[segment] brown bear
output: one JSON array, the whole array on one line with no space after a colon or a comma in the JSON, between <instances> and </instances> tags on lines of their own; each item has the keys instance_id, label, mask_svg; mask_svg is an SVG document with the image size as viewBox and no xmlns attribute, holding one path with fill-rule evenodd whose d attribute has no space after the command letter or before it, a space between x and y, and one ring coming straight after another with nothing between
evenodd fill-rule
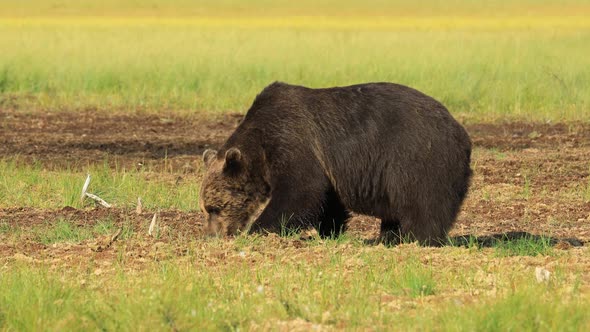
<instances>
[{"instance_id":1,"label":"brown bear","mask_svg":"<svg viewBox=\"0 0 590 332\"><path fill-rule=\"evenodd\" d=\"M471 141L466 131L438 101L412 88L392 83L372 83L341 87L315 89L275 82L264 89L256 98L241 123L219 151L207 150L202 154L206 170L200 195L201 207L207 216L209 233L231 235L248 230L253 233L280 232L283 228L292 229L315 227L321 236L335 236L344 231L351 212L378 217L381 221L380 240L390 243L405 239L416 240L425 245L440 245L457 216L468 189L472 172L470 168ZM256 211L263 208L262 212L256 218Z\"/></svg>"}]
</instances>

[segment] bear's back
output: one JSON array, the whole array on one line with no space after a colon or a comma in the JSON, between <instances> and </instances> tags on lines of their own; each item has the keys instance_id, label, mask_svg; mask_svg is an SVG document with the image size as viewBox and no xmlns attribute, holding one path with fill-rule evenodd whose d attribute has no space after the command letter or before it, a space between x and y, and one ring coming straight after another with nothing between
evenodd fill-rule
<instances>
[{"instance_id":1,"label":"bear's back","mask_svg":"<svg viewBox=\"0 0 590 332\"><path fill-rule=\"evenodd\" d=\"M260 93L244 121L262 126L268 135L264 144L270 149L278 149L275 145L282 144L279 148L285 154L273 154L282 158L277 165L318 161L345 205L357 212L380 216L389 216L391 211L402 209L400 196L414 202L430 188L436 188L442 192L429 192L430 196L441 195L468 173L471 143L466 132L441 103L417 90L401 85L390 83L370 83L337 88L314 89L282 83L273 83ZM446 182L447 186L432 187L433 183Z\"/></svg>"}]
</instances>

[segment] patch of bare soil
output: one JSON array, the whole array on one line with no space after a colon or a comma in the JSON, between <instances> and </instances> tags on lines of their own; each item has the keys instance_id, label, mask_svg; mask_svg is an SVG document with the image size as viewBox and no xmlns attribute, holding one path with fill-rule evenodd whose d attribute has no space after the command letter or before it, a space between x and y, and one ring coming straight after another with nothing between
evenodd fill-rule
<instances>
[{"instance_id":1,"label":"patch of bare soil","mask_svg":"<svg viewBox=\"0 0 590 332\"><path fill-rule=\"evenodd\" d=\"M203 240L203 229L206 222L202 213L167 210L159 212L153 235L147 234L155 211L137 213L133 210L113 208L75 209L68 206L59 210L45 210L30 208L10 208L0 209L0 224L5 223L10 224L10 231L0 234L0 263L8 261L20 261L28 263L49 263L53 266L84 265L94 266L96 274L106 270L112 270L114 264L124 262L126 268L139 268L148 262L180 258L190 253L193 257L198 256L205 259L218 260L233 253L227 252L237 249L223 246L226 250L210 249ZM92 238L78 242L62 241L45 244L39 237L37 232L50 229L57 224L65 221L75 228L91 230L99 223L110 222L110 230L104 235L95 234ZM350 232L356 236L367 236L372 237L377 229L374 218L359 216L353 220ZM271 235L265 239L278 248L301 248L306 246L304 239L286 238ZM193 248L197 243L198 249Z\"/></svg>"},{"instance_id":2,"label":"patch of bare soil","mask_svg":"<svg viewBox=\"0 0 590 332\"><path fill-rule=\"evenodd\" d=\"M30 208L18 208L0 209L0 222L10 223L10 232L0 236L0 258L13 258L33 261L53 259L63 261L77 261L81 259L115 257L118 251L113 249L124 243L126 255L139 260L139 262L167 257L171 255L182 254L188 241L202 236L203 222L203 215L198 212L182 212L171 210L159 212L156 227L152 235L147 235L154 212L145 212L138 214L133 210L96 208L83 210L67 207L62 209L53 211ZM50 244L43 244L34 230L49 229L58 223L64 221L69 223L75 228L84 228L91 230L100 222L110 222L110 230L105 234L77 243L72 243L67 241Z\"/></svg>"},{"instance_id":3,"label":"patch of bare soil","mask_svg":"<svg viewBox=\"0 0 590 332\"><path fill-rule=\"evenodd\" d=\"M558 123L554 124L540 123L513 122L511 123L495 123L471 124L466 126L472 138L473 142L476 146L487 148L494 148L502 150L515 150L531 148L567 148L586 147L590 146L590 124L586 123Z\"/></svg>"},{"instance_id":4,"label":"patch of bare soil","mask_svg":"<svg viewBox=\"0 0 590 332\"><path fill-rule=\"evenodd\" d=\"M18 156L26 162L40 162L45 168L82 167L95 163L101 163L108 159L110 163L125 167L141 165L166 165L169 170L192 171L194 160L198 159L206 148L219 146L237 125L241 119L241 115L229 114L216 119L197 117L160 116L156 115L95 113L91 111L83 111L75 113L24 113L0 110L0 157Z\"/></svg>"},{"instance_id":5,"label":"patch of bare soil","mask_svg":"<svg viewBox=\"0 0 590 332\"><path fill-rule=\"evenodd\" d=\"M580 123L561 124L507 123L503 124L473 124L467 126L475 146L473 157L474 176L471 191L451 235L486 235L513 231L590 241L590 124ZM24 163L38 162L44 167L52 169L84 167L89 164L103 163L105 159L120 166L135 167L139 164L150 165L156 170L163 166L169 172L196 172L200 167L200 155L206 147L219 147L241 120L241 115L228 115L215 119L208 118L130 114L112 114L88 112L70 113L37 113L29 114L0 110L0 155L4 158L17 158ZM68 220L78 227L92 227L99 221L108 218L118 227L131 227L137 235L124 241L125 253L138 259L155 259L161 254L181 255L189 242L201 235L204 223L203 216L197 212L161 211L161 231L157 238L145 235L153 212L137 215L132 211L117 209L78 210L70 208L54 211L25 208L0 208L0 222L9 225L10 233L0 233L0 258L15 257L27 259L93 257L97 255L116 257L122 245L119 238L111 247L109 236L73 244L42 245L35 237L22 236L38 225L51 225L61 219ZM350 223L350 231L353 235L367 239L374 238L378 232L378 222L373 218L357 215ZM18 241L5 241L15 229L23 229ZM152 258L154 247L168 248Z\"/></svg>"}]
</instances>

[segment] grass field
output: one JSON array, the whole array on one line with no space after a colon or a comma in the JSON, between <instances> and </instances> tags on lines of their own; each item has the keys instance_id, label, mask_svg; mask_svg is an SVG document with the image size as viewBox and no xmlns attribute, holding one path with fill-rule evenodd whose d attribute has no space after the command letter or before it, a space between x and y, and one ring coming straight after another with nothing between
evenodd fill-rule
<instances>
[{"instance_id":1,"label":"grass field","mask_svg":"<svg viewBox=\"0 0 590 332\"><path fill-rule=\"evenodd\" d=\"M522 118L530 120L579 120L589 117L590 63L590 22L586 19L590 6L582 2L566 6L553 2L531 3L498 2L496 12L493 5L477 5L469 1L457 1L457 12L449 12L451 7L434 2L432 12L425 11L423 6L404 5L379 1L338 7L332 2L314 10L304 4L294 8L286 3L255 2L241 11L233 11L236 2L206 3L200 6L184 3L178 7L157 1L133 11L134 3L122 4L108 3L99 11L95 2L62 2L50 6L40 0L19 5L2 4L0 19L0 90L3 94L1 105L23 109L65 109L93 108L130 111L145 110L156 112L163 109L184 113L244 112L256 93L269 83L278 80L315 87L342 85L371 81L392 81L416 87L439 99L458 115L479 120Z\"/></svg>"},{"instance_id":2,"label":"grass field","mask_svg":"<svg viewBox=\"0 0 590 332\"><path fill-rule=\"evenodd\" d=\"M590 209L590 3L586 1L522 0L513 1L427 0L422 2L371 0L361 1L177 0L117 1L32 0L0 2L0 331L117 330L329 331L334 330L408 331L590 331ZM197 204L203 169L199 155L207 148L219 146L229 136L259 90L275 80L317 87L344 85L369 81L392 81L412 86L442 101L467 128L474 143L472 166L474 175L471 191L450 237L453 245L429 249L409 243L393 247L372 244L380 226L374 218L355 215L344 237L320 240L314 232L263 237L241 236L234 239L202 238L206 221ZM79 197L87 173L93 177L88 190L114 205L107 210ZM508 232L525 232L523 236L493 236ZM460 246L461 236L467 235L467 246ZM154 232L147 235L155 214Z\"/></svg>"}]
</instances>

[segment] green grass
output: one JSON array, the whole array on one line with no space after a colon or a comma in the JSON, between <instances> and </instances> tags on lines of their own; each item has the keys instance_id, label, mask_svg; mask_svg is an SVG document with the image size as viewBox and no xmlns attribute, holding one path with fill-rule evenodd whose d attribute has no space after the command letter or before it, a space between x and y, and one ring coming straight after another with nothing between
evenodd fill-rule
<instances>
[{"instance_id":1,"label":"green grass","mask_svg":"<svg viewBox=\"0 0 590 332\"><path fill-rule=\"evenodd\" d=\"M39 225L27 231L27 235L32 234L35 240L46 245L57 243L66 242L78 243L88 239L103 235L111 235L116 232L116 228L112 219L108 218L98 221L91 229L83 225L75 224L66 218L60 218L51 224ZM133 233L131 225L125 225L122 230L121 235L118 237L122 239L128 239Z\"/></svg>"},{"instance_id":2,"label":"green grass","mask_svg":"<svg viewBox=\"0 0 590 332\"><path fill-rule=\"evenodd\" d=\"M446 314L436 318L443 320L442 329L460 331L578 331L587 329L590 325L584 311L588 310L588 302L574 299L565 303L560 301L559 296L551 295L547 298L548 292L541 286L518 291L501 299L472 307L449 308ZM455 310L461 310L458 315Z\"/></svg>"},{"instance_id":3,"label":"green grass","mask_svg":"<svg viewBox=\"0 0 590 332\"><path fill-rule=\"evenodd\" d=\"M6 220L2 219L1 221L0 219L0 234L8 233L10 230L11 229L9 224Z\"/></svg>"},{"instance_id":4,"label":"green grass","mask_svg":"<svg viewBox=\"0 0 590 332\"><path fill-rule=\"evenodd\" d=\"M83 227L78 227L65 219L58 219L56 223L50 226L44 225L38 227L32 231L32 232L39 242L45 245L62 242L80 242L92 238L93 235L91 230Z\"/></svg>"},{"instance_id":5,"label":"green grass","mask_svg":"<svg viewBox=\"0 0 590 332\"><path fill-rule=\"evenodd\" d=\"M96 13L93 3L87 1L77 7L72 1L53 8L41 2L32 2L39 5L4 5L17 21L0 21L0 108L67 110L97 107L104 110L197 112L214 113L230 111L244 112L260 89L276 80L316 87L323 87L373 81L392 81L415 87L442 101L454 114L469 119L521 118L539 120L584 120L589 118L590 61L586 54L590 53L590 34L587 29L557 25L543 26L555 15L574 15L563 22L574 22L590 8L585 2L572 1L559 5L554 1L537 2L521 1L515 3L498 1L488 5L479 5L470 1L457 1L455 8L433 1L427 6L377 1L373 3L346 3L351 8L357 8L357 16L346 16L346 10L333 12L328 23L307 21L293 17L270 22L255 12L278 12L289 15L306 9L304 5L294 8L286 2L271 5L265 1L256 2L249 11L232 12L235 2L208 2L198 8L184 1L176 3L182 10L170 13L164 9L175 7L156 0L153 5L167 13L168 21L149 20L149 9L131 22L130 5L105 4L105 18L85 22L84 13ZM514 21L525 20L521 27L493 20L507 15L520 17L524 7L528 13L543 12L539 22L526 23L527 17ZM453 27L454 14L465 16L472 12L488 15L493 21L480 27L476 16L464 26ZM63 12L73 18L46 22L33 19L17 23L21 11L30 11L42 16L57 17ZM197 23L182 18L187 6L214 20ZM386 13L382 27L372 25L375 13ZM387 25L399 21L400 12L409 15L402 27ZM345 23L358 16L362 27L356 28ZM252 18L235 26L228 17ZM325 13L336 4L331 2L321 6ZM421 7L431 7L433 13L425 12ZM440 7L446 8L442 13L435 10ZM116 12L123 16L116 21Z\"/></svg>"},{"instance_id":6,"label":"green grass","mask_svg":"<svg viewBox=\"0 0 590 332\"><path fill-rule=\"evenodd\" d=\"M531 194L531 190L530 175L526 174L528 173L523 173L523 178L524 182L522 192L522 196L526 199L530 198Z\"/></svg>"},{"instance_id":7,"label":"green grass","mask_svg":"<svg viewBox=\"0 0 590 332\"><path fill-rule=\"evenodd\" d=\"M412 297L426 296L435 294L436 284L433 278L433 269L423 265L423 264L416 260L417 261L411 261L402 266L402 271L396 284L401 289L408 295Z\"/></svg>"},{"instance_id":8,"label":"green grass","mask_svg":"<svg viewBox=\"0 0 590 332\"><path fill-rule=\"evenodd\" d=\"M16 263L2 271L0 299L0 330L226 330L271 328L276 329L283 324L310 328L314 325L350 330L361 329L370 326L378 330L389 330L393 326L401 330L584 330L590 323L587 314L589 299L571 287L571 278L580 278L569 268L563 267L564 275L552 277L551 284L536 284L530 267L516 260L499 262L488 258L486 253L451 248L429 251L429 264L416 257L422 249L406 245L402 250L377 247L342 246L308 244L299 250L288 246L278 252L272 239L264 239L259 243L253 242L242 254L237 252L238 247L223 241L214 240L203 243L186 243L189 253L184 259L151 262L138 269L121 260L109 270L101 266L99 274L94 268L85 266L60 269L42 265L36 268ZM226 253L220 260L207 253L221 251ZM478 264L463 266L464 259L478 260ZM480 294L493 291L495 295L482 298Z\"/></svg>"},{"instance_id":9,"label":"green grass","mask_svg":"<svg viewBox=\"0 0 590 332\"><path fill-rule=\"evenodd\" d=\"M111 216L98 221L93 227L92 230L93 235L112 235L116 232L118 228ZM121 228L121 232L117 238L123 240L131 238L134 234L134 230L133 225L127 221L123 223Z\"/></svg>"},{"instance_id":10,"label":"green grass","mask_svg":"<svg viewBox=\"0 0 590 332\"><path fill-rule=\"evenodd\" d=\"M319 87L374 81L391 81L413 86L442 101L462 122L519 118L527 120L584 120L590 119L590 34L587 21L590 5L584 1L564 0L475 1L465 0L415 2L371 0L290 1L182 0L114 1L0 1L0 110L18 109L23 112L95 109L106 111L204 113L244 112L256 94L274 80ZM349 233L337 238L301 240L291 231L284 237L239 236L233 240L195 239L165 224L155 238L147 237L143 224L135 231L127 220L117 241L99 253L83 245L70 250L58 243L77 243L114 233L122 222L108 218L89 225L65 218L29 226L23 221L13 225L10 214L0 216L0 330L34 331L45 330L312 330L320 326L339 330L534 331L590 331L590 282L586 276L590 260L588 248L552 249L545 238L498 241L493 248L475 248L475 238L469 237L469 248L424 248L408 243L393 247L371 246ZM198 210L199 175L145 168L137 170L97 163L82 169L47 169L41 164L24 164L16 157L0 160L0 207L60 208L93 206L91 201L80 202L80 190L88 172L93 176L89 190L117 207L133 208L140 196L146 209ZM497 218L479 213L479 204L494 203L493 207L508 208L527 203L523 225L533 204L547 198L549 206L590 202L590 181L545 191L536 182L536 172L527 172L523 182L496 183L476 177L468 219ZM544 267L552 272L548 283L537 283L534 267ZM503 161L514 157L512 152L489 150L490 160ZM559 209L549 215L567 224L571 215Z\"/></svg>"},{"instance_id":11,"label":"green grass","mask_svg":"<svg viewBox=\"0 0 590 332\"><path fill-rule=\"evenodd\" d=\"M515 239L502 239L497 241L494 245L497 255L502 257L509 256L525 256L550 255L553 251L549 238L541 236L542 237L526 237Z\"/></svg>"},{"instance_id":12,"label":"green grass","mask_svg":"<svg viewBox=\"0 0 590 332\"><path fill-rule=\"evenodd\" d=\"M200 184L195 175L185 175L182 181L178 182L178 174L158 173L146 170L111 169L107 164L88 166L87 170L91 175L92 179L88 192L98 195L109 203L119 207L135 207L138 197L141 197L143 207L150 209L159 208L171 208L183 210L198 210L198 196ZM0 207L11 207L26 206L42 208L60 208L66 206L79 207L95 205L90 199L80 200L82 187L86 178L86 173L78 171L66 170L51 171L45 169L40 165L25 165L13 159L11 160L0 160L0 192Z\"/></svg>"},{"instance_id":13,"label":"green grass","mask_svg":"<svg viewBox=\"0 0 590 332\"><path fill-rule=\"evenodd\" d=\"M78 221L64 217L59 217L54 220L45 222L35 225L28 226L26 223L16 226L11 224L10 218L0 221L0 235L4 236L3 241L9 243L27 241L32 241L47 245L58 243L79 243L89 239L107 235L113 235L118 229L113 219L109 217L93 222L93 226L88 226ZM125 222L120 226L121 232L117 238L121 240L125 240L131 238L134 234L133 225L129 222Z\"/></svg>"}]
</instances>

